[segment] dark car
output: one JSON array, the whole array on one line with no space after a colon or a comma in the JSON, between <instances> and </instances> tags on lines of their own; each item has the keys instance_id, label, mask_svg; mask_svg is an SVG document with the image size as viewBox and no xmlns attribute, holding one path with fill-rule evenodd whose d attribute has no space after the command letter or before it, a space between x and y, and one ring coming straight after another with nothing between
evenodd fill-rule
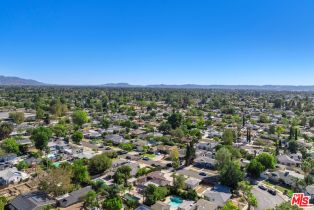
<instances>
[{"instance_id":1,"label":"dark car","mask_svg":"<svg viewBox=\"0 0 314 210\"><path fill-rule=\"evenodd\" d=\"M207 176L206 173L202 172L198 174L201 176Z\"/></svg>"},{"instance_id":2,"label":"dark car","mask_svg":"<svg viewBox=\"0 0 314 210\"><path fill-rule=\"evenodd\" d=\"M275 190L270 189L266 190L271 194L275 196L277 193Z\"/></svg>"},{"instance_id":3,"label":"dark car","mask_svg":"<svg viewBox=\"0 0 314 210\"><path fill-rule=\"evenodd\" d=\"M122 150L117 152L119 156L120 155L124 155L128 153L127 151Z\"/></svg>"},{"instance_id":4,"label":"dark car","mask_svg":"<svg viewBox=\"0 0 314 210\"><path fill-rule=\"evenodd\" d=\"M261 185L258 186L258 187L263 190L267 190L267 188L265 186Z\"/></svg>"},{"instance_id":5,"label":"dark car","mask_svg":"<svg viewBox=\"0 0 314 210\"><path fill-rule=\"evenodd\" d=\"M142 159L146 161L151 160L147 157L143 157Z\"/></svg>"},{"instance_id":6,"label":"dark car","mask_svg":"<svg viewBox=\"0 0 314 210\"><path fill-rule=\"evenodd\" d=\"M111 150L111 148L110 147L106 147L106 150Z\"/></svg>"},{"instance_id":7,"label":"dark car","mask_svg":"<svg viewBox=\"0 0 314 210\"><path fill-rule=\"evenodd\" d=\"M130 160L132 158L129 156L125 156L127 157L125 158Z\"/></svg>"}]
</instances>

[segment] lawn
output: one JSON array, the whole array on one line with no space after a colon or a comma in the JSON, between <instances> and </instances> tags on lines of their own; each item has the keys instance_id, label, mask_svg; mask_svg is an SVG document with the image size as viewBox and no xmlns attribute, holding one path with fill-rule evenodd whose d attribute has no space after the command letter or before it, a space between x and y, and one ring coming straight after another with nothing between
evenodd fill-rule
<instances>
[{"instance_id":1,"label":"lawn","mask_svg":"<svg viewBox=\"0 0 314 210\"><path fill-rule=\"evenodd\" d=\"M144 154L143 157L147 157L151 159L155 158L157 156L154 154Z\"/></svg>"},{"instance_id":2,"label":"lawn","mask_svg":"<svg viewBox=\"0 0 314 210\"><path fill-rule=\"evenodd\" d=\"M270 182L266 180L262 183L266 185L272 187L278 190L283 193L285 193L286 190L287 192L287 196L289 196L291 198L293 194L293 192L290 188L278 185L275 185Z\"/></svg>"}]
</instances>

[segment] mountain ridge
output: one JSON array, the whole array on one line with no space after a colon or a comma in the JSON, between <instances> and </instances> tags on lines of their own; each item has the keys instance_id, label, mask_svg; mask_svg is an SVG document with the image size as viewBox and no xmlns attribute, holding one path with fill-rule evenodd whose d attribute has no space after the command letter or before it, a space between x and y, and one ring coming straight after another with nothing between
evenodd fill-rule
<instances>
[{"instance_id":1,"label":"mountain ridge","mask_svg":"<svg viewBox=\"0 0 314 210\"><path fill-rule=\"evenodd\" d=\"M39 82L35 80L29 79L24 79L19 77L11 76L6 76L0 75L0 85L9 86L35 86L46 85L45 83Z\"/></svg>"},{"instance_id":2,"label":"mountain ridge","mask_svg":"<svg viewBox=\"0 0 314 210\"><path fill-rule=\"evenodd\" d=\"M41 82L31 79L26 79L14 76L6 76L0 75L0 85L3 86L82 86L101 87L124 88L167 88L172 89L170 88L177 89L210 89L233 90L249 90L284 91L307 91L314 92L314 85L209 85L187 84L181 84L177 85L173 84L162 84L140 85L135 85L123 82L117 83L109 83L98 85L54 85Z\"/></svg>"}]
</instances>

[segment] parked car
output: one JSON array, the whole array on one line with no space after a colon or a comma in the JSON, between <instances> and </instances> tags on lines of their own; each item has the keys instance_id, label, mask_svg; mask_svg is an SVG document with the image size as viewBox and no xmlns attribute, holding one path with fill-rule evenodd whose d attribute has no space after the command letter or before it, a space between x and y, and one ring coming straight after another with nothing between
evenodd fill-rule
<instances>
[{"instance_id":1,"label":"parked car","mask_svg":"<svg viewBox=\"0 0 314 210\"><path fill-rule=\"evenodd\" d=\"M267 188L265 186L261 185L258 186L258 187L263 190L267 190Z\"/></svg>"},{"instance_id":2,"label":"parked car","mask_svg":"<svg viewBox=\"0 0 314 210\"><path fill-rule=\"evenodd\" d=\"M206 173L202 172L200 172L199 175L202 176L207 176Z\"/></svg>"},{"instance_id":3,"label":"parked car","mask_svg":"<svg viewBox=\"0 0 314 210\"><path fill-rule=\"evenodd\" d=\"M119 155L124 155L128 153L127 151L123 150L119 151L116 153Z\"/></svg>"},{"instance_id":4,"label":"parked car","mask_svg":"<svg viewBox=\"0 0 314 210\"><path fill-rule=\"evenodd\" d=\"M143 157L142 159L146 161L151 160L147 157Z\"/></svg>"},{"instance_id":5,"label":"parked car","mask_svg":"<svg viewBox=\"0 0 314 210\"><path fill-rule=\"evenodd\" d=\"M275 196L277 194L276 190L270 189L266 190L271 194Z\"/></svg>"}]
</instances>

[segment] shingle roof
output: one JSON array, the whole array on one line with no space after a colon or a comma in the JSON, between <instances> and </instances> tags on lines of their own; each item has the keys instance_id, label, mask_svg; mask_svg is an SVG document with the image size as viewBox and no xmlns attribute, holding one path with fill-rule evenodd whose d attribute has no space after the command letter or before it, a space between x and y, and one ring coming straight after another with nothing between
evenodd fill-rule
<instances>
[{"instance_id":1,"label":"shingle roof","mask_svg":"<svg viewBox=\"0 0 314 210\"><path fill-rule=\"evenodd\" d=\"M31 210L39 207L48 205L53 204L56 202L50 198L46 193L42 192L32 192L22 195L20 195L13 199L10 203L11 206L14 206L15 209L20 210Z\"/></svg>"}]
</instances>

